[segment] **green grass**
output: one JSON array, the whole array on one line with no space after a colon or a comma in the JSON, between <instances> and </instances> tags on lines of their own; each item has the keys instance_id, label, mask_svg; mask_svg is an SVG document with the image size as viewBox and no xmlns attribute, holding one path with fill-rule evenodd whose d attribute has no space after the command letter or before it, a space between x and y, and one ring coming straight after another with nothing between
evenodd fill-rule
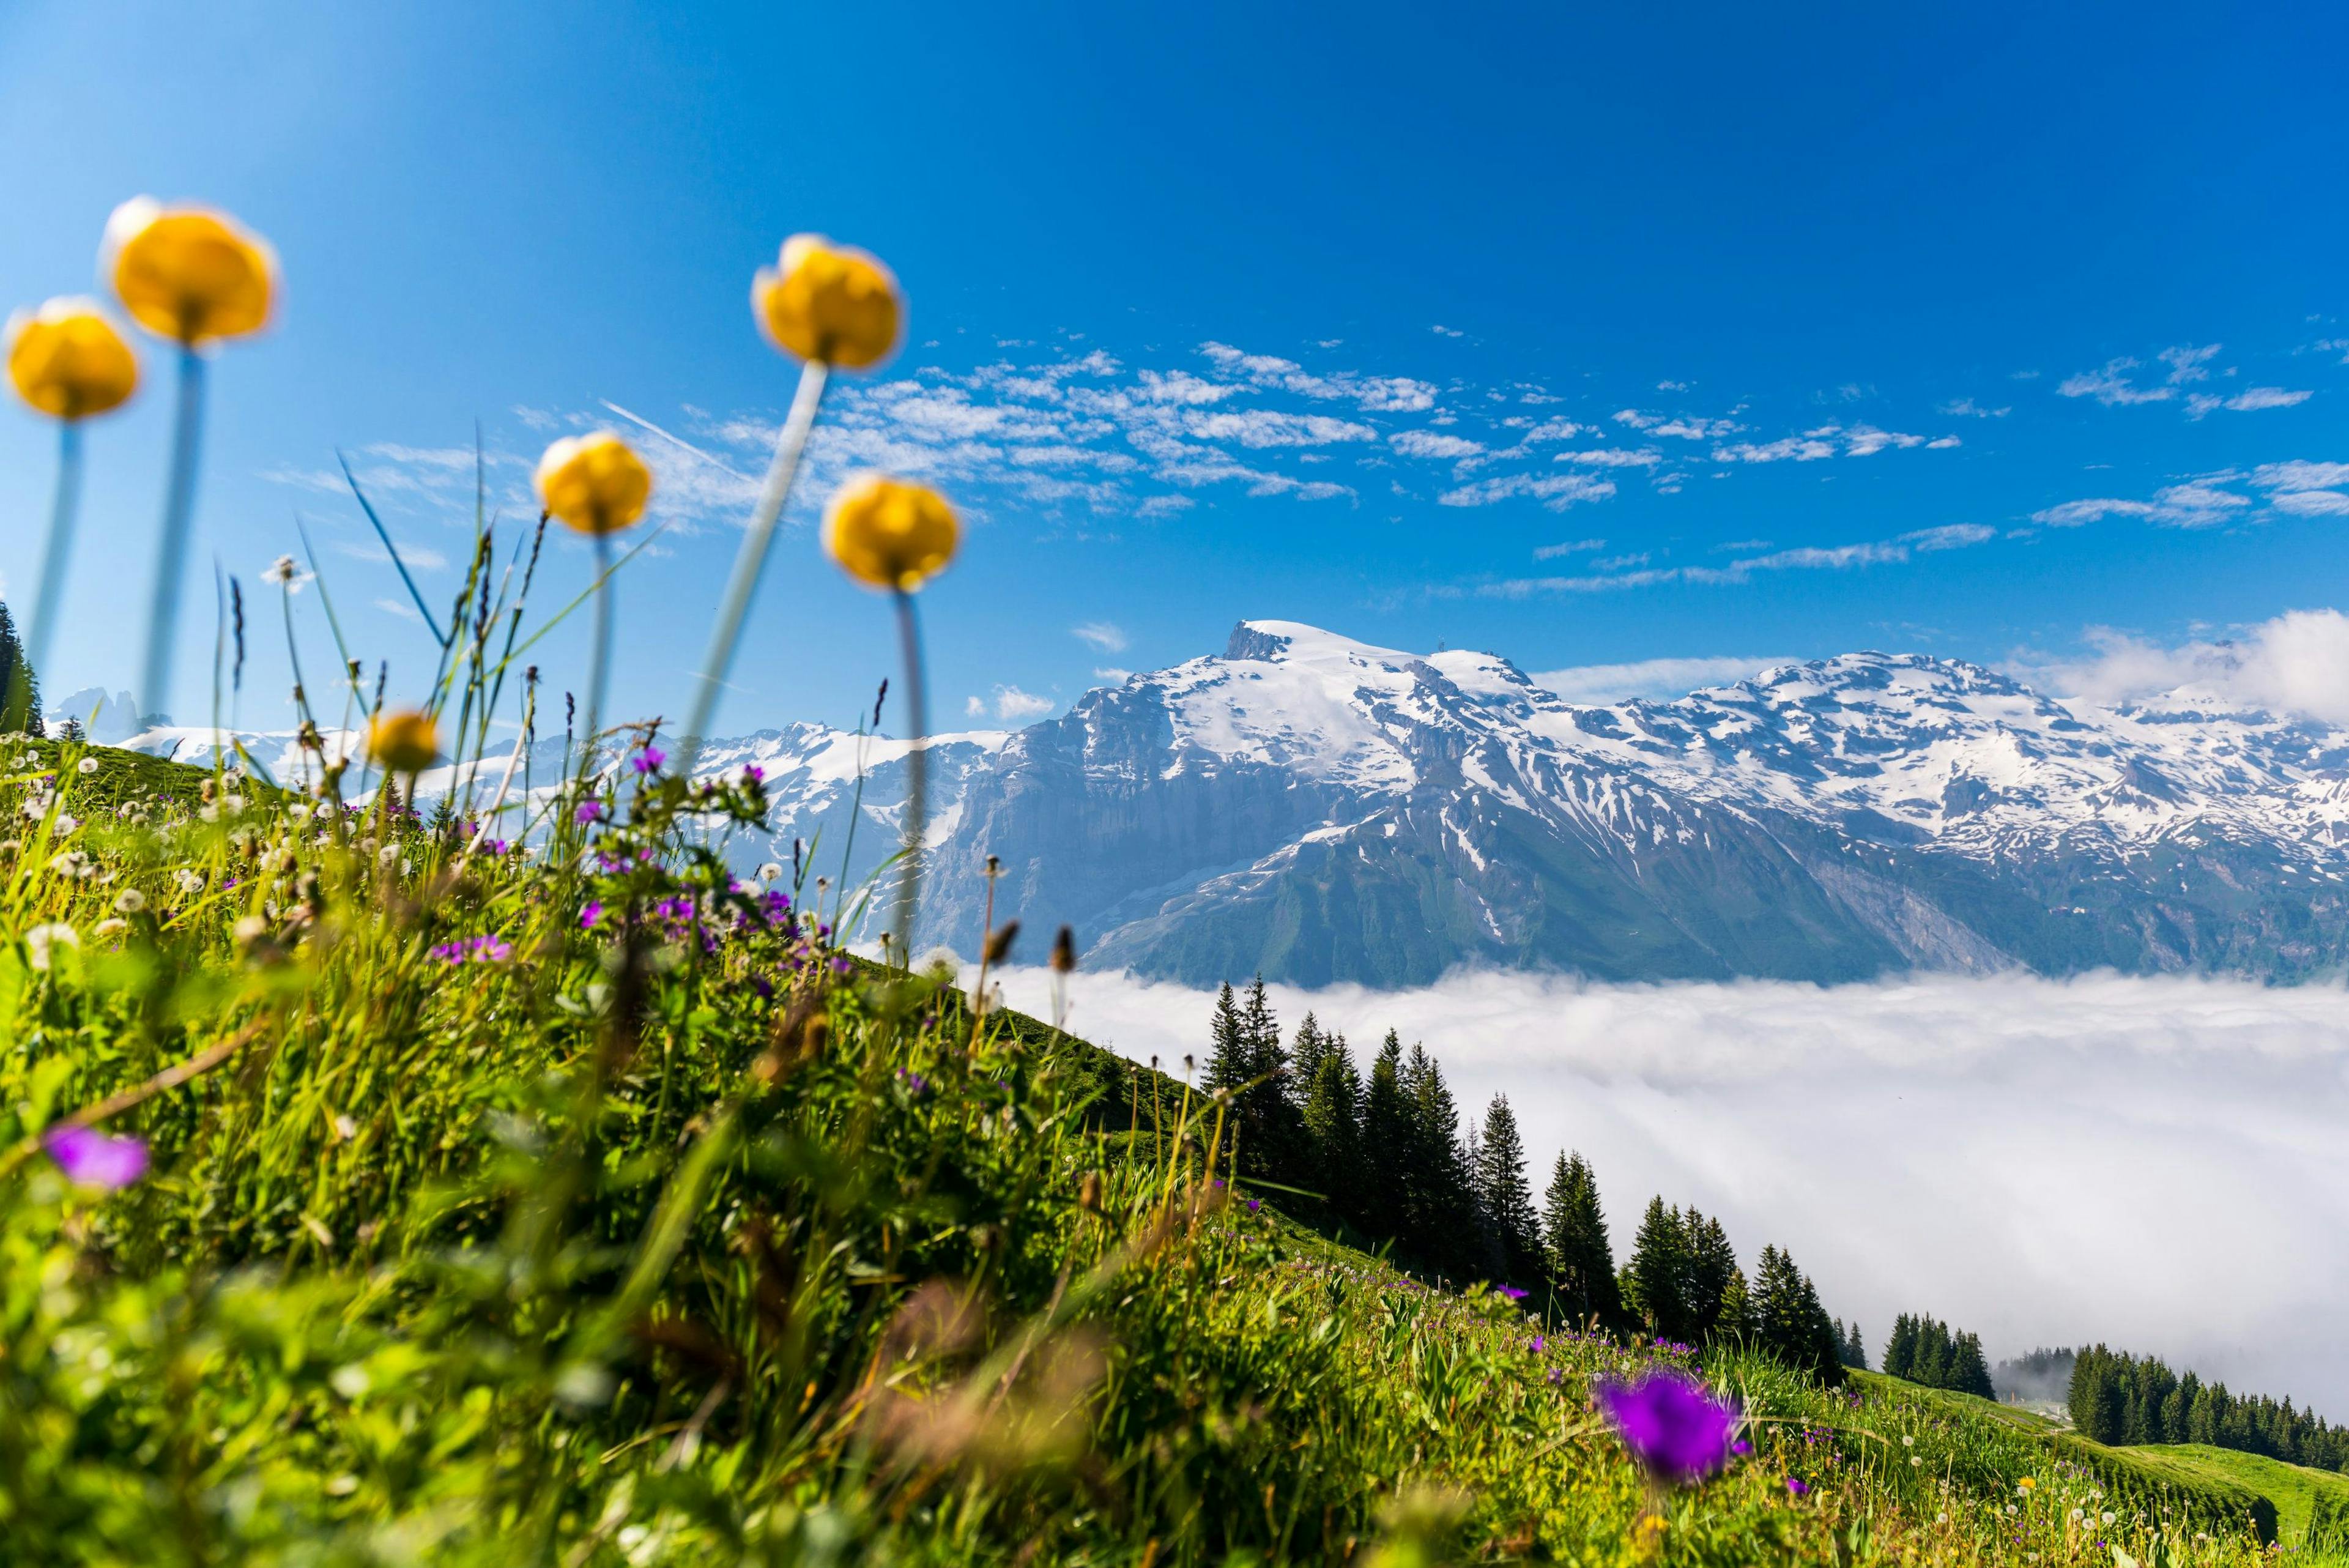
<instances>
[{"instance_id":1,"label":"green grass","mask_svg":"<svg viewBox=\"0 0 2349 1568\"><path fill-rule=\"evenodd\" d=\"M1361 1563L1553 1560L1590 1563L2082 1563L2258 1562L2250 1490L2074 1440L2026 1413L1868 1376L1828 1389L1764 1359L1718 1348L1700 1370L1747 1409L1750 1452L1701 1488L1652 1490L1590 1407L1592 1386L1677 1355L1553 1332L1485 1292L1444 1293L1208 1179L1222 1137L1216 1105L1019 1013L974 1015L952 986L846 960L819 932L838 909L767 910L681 821L755 822L765 804L749 785L705 795L658 774L605 796L599 823L560 803L547 855L477 857L407 822L346 813L157 763L41 749L60 786L0 774L0 804L25 838L0 864L0 1538L13 1564L544 1564L551 1568L821 1563ZM111 1106L104 1125L150 1146L147 1179L112 1194L71 1187L39 1140L75 1111Z\"/></svg>"},{"instance_id":2,"label":"green grass","mask_svg":"<svg viewBox=\"0 0 2349 1568\"><path fill-rule=\"evenodd\" d=\"M2275 1502L2279 1518L2279 1538L2289 1545L2298 1545L2304 1536L2312 1510L2320 1495L2329 1495L2338 1507L2349 1507L2349 1475L2321 1470L2241 1451L2204 1445L2152 1445L2126 1450L2128 1454L2162 1461L2182 1474L2224 1480L2264 1494Z\"/></svg>"}]
</instances>

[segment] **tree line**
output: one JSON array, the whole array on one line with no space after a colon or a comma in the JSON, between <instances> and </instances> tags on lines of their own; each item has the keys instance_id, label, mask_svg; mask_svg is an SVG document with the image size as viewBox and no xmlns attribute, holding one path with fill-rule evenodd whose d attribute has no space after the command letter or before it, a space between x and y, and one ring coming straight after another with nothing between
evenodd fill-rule
<instances>
[{"instance_id":1,"label":"tree line","mask_svg":"<svg viewBox=\"0 0 2349 1568\"><path fill-rule=\"evenodd\" d=\"M1929 1315L1899 1314L1885 1347L1882 1372L1926 1386L1948 1389L1990 1398L1996 1397L1991 1374L1978 1334L1953 1331L1949 1324Z\"/></svg>"},{"instance_id":2,"label":"tree line","mask_svg":"<svg viewBox=\"0 0 2349 1568\"><path fill-rule=\"evenodd\" d=\"M1363 1075L1344 1035L1325 1030L1309 1012L1286 1044L1260 978L1241 995L1225 984L1216 1004L1206 1088L1229 1095L1230 1168L1239 1177L1297 1191L1373 1243L1391 1243L1397 1260L1425 1273L1505 1284L1549 1319L1618 1334L1641 1333L1697 1347L1725 1340L1754 1345L1830 1382L1839 1381L1850 1341L1824 1311L1813 1282L1781 1248L1765 1246L1749 1282L1720 1220L1652 1199L1643 1215L1629 1259L1617 1267L1594 1170L1578 1151L1559 1153L1537 1202L1518 1125L1506 1096L1495 1096L1480 1118L1464 1119L1435 1057L1389 1029Z\"/></svg>"},{"instance_id":3,"label":"tree line","mask_svg":"<svg viewBox=\"0 0 2349 1568\"><path fill-rule=\"evenodd\" d=\"M2296 1410L2290 1400L2230 1393L2223 1383L2203 1383L2192 1370L2178 1376L2160 1358L2116 1353L2101 1345L2077 1352L2068 1395L2073 1423L2084 1435L2108 1445L2195 1443L2232 1449L2327 1470L2349 1469L2349 1428L2332 1426L2308 1410Z\"/></svg>"}]
</instances>

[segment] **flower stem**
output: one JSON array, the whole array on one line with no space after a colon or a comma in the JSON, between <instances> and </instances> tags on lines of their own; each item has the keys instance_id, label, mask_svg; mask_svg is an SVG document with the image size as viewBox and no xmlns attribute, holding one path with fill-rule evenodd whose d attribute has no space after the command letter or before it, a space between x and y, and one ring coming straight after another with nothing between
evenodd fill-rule
<instances>
[{"instance_id":1,"label":"flower stem","mask_svg":"<svg viewBox=\"0 0 2349 1568\"><path fill-rule=\"evenodd\" d=\"M139 697L142 723L166 711L167 686L188 540L194 508L203 402L203 360L191 345L181 349L178 401L171 460Z\"/></svg>"},{"instance_id":2,"label":"flower stem","mask_svg":"<svg viewBox=\"0 0 2349 1568\"><path fill-rule=\"evenodd\" d=\"M921 855L926 833L926 742L924 674L918 619L912 596L900 588L895 595L905 680L905 691L909 719L908 791L904 820L904 858L894 941L895 951L910 973L914 959L913 939Z\"/></svg>"},{"instance_id":3,"label":"flower stem","mask_svg":"<svg viewBox=\"0 0 2349 1568\"><path fill-rule=\"evenodd\" d=\"M805 362L794 400L780 434L758 503L738 554L701 669L680 747L680 774L688 776L735 653L744 618L758 585L777 524L787 503L800 461L827 383L828 367L822 359Z\"/></svg>"},{"instance_id":4,"label":"flower stem","mask_svg":"<svg viewBox=\"0 0 2349 1568\"><path fill-rule=\"evenodd\" d=\"M597 578L595 589L592 652L583 750L583 767L592 777L594 751L607 680L612 627L610 543L607 534L598 531L593 536Z\"/></svg>"},{"instance_id":5,"label":"flower stem","mask_svg":"<svg viewBox=\"0 0 2349 1568\"><path fill-rule=\"evenodd\" d=\"M62 596L78 511L83 465L80 420L68 418L60 422L59 457L51 523L44 556L29 640L27 660L36 676L45 667L61 607Z\"/></svg>"}]
</instances>

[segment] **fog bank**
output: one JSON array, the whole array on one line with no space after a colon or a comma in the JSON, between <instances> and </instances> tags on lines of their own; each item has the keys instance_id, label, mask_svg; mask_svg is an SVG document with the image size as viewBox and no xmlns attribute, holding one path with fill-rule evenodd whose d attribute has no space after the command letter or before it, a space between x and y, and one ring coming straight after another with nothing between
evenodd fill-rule
<instances>
[{"instance_id":1,"label":"fog bank","mask_svg":"<svg viewBox=\"0 0 2349 1568\"><path fill-rule=\"evenodd\" d=\"M1748 1269L1765 1241L1785 1245L1816 1281L1830 1314L1860 1319L1873 1359L1897 1311L1925 1310L1981 1334L1992 1361L2044 1345L2096 1342L2159 1354L2238 1387L2313 1402L2332 1420L2349 1419L2349 1351L2335 1329L2349 1296L2349 994L2335 987L2287 989L2196 979L1932 979L1828 989L1781 982L1613 987L1516 974L1461 974L1416 992L1270 988L1286 1033L1309 1010L1349 1038L1362 1066L1389 1025L1438 1054L1464 1114L1506 1092L1516 1112L1541 1186L1559 1148L1579 1147L1598 1170L1619 1262L1651 1193L1720 1215ZM1136 1060L1206 1058L1213 993L1115 974L1078 974L1071 981L1070 1029ZM1010 1004L1050 1017L1048 974L1017 968L1003 977Z\"/></svg>"}]
</instances>

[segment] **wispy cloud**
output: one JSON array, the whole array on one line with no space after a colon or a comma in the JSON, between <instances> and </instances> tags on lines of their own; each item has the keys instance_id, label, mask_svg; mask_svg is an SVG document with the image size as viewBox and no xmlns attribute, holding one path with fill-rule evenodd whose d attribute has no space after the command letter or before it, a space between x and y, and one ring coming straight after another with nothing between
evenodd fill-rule
<instances>
[{"instance_id":1,"label":"wispy cloud","mask_svg":"<svg viewBox=\"0 0 2349 1568\"><path fill-rule=\"evenodd\" d=\"M1810 570L1843 570L1909 562L1916 556L1972 546L1996 537L1997 530L1985 524L1948 524L1914 531L1889 539L1827 546L1793 547L1734 560L1719 566L1689 566L1652 567L1619 572L1506 579L1477 585L1467 591L1485 597L1521 598L1543 595L1620 592L1676 583L1715 586L1739 585L1766 574ZM1438 590L1446 596L1462 590Z\"/></svg>"},{"instance_id":2,"label":"wispy cloud","mask_svg":"<svg viewBox=\"0 0 2349 1568\"><path fill-rule=\"evenodd\" d=\"M999 722L1015 723L1047 714L1057 705L1053 699L1029 692L1015 685L999 684L992 689L991 699L973 695L967 699L965 711L968 716L984 719L990 711Z\"/></svg>"},{"instance_id":3,"label":"wispy cloud","mask_svg":"<svg viewBox=\"0 0 2349 1568\"><path fill-rule=\"evenodd\" d=\"M400 558L412 571L443 571L449 565L448 557L440 551L402 540L397 542ZM393 556L375 539L336 541L334 547L338 553L357 561L389 566Z\"/></svg>"},{"instance_id":4,"label":"wispy cloud","mask_svg":"<svg viewBox=\"0 0 2349 1568\"><path fill-rule=\"evenodd\" d=\"M1703 687L1729 684L1777 665L1797 662L1788 657L1710 656L1665 658L1623 663L1584 665L1530 674L1534 683L1575 704L1599 705L1632 699L1670 700Z\"/></svg>"},{"instance_id":5,"label":"wispy cloud","mask_svg":"<svg viewBox=\"0 0 2349 1568\"><path fill-rule=\"evenodd\" d=\"M2200 700L2312 718L2331 724L2349 723L2349 618L2335 610L2293 611L2215 639L2199 638L2168 645L2108 628L2091 628L2086 635L2087 654L2065 659L2024 654L2011 661L2019 675L2043 689L2105 706L2137 701L2183 690Z\"/></svg>"},{"instance_id":6,"label":"wispy cloud","mask_svg":"<svg viewBox=\"0 0 2349 1568\"><path fill-rule=\"evenodd\" d=\"M2098 369L2073 375L2056 386L2057 394L2069 398L2090 398L2107 407L2168 402L2180 400L2188 419L2199 420L2217 410L2254 411L2294 406L2310 399L2313 391L2266 386L2251 387L2231 395L2206 392L2185 392L2181 389L2212 379L2214 362L2223 346L2216 344L2178 346L2162 350L2155 357L2168 369L2158 383L2141 381L2137 373L2146 368L2133 357L2114 358ZM2216 372L2222 379L2237 376L2237 369L2226 368Z\"/></svg>"},{"instance_id":7,"label":"wispy cloud","mask_svg":"<svg viewBox=\"0 0 2349 1568\"><path fill-rule=\"evenodd\" d=\"M2238 522L2267 522L2278 515L2300 517L2349 515L2349 464L2294 460L2258 465L2249 471L2223 470L2162 487L2149 498L2098 497L2063 503L2032 514L2032 520L2047 526L2075 527L2111 517L2137 519L2168 527L2200 528Z\"/></svg>"},{"instance_id":8,"label":"wispy cloud","mask_svg":"<svg viewBox=\"0 0 2349 1568\"><path fill-rule=\"evenodd\" d=\"M1123 651L1129 645L1129 637L1120 627L1106 621L1093 621L1080 624L1071 628L1073 636L1102 652L1110 653Z\"/></svg>"}]
</instances>

